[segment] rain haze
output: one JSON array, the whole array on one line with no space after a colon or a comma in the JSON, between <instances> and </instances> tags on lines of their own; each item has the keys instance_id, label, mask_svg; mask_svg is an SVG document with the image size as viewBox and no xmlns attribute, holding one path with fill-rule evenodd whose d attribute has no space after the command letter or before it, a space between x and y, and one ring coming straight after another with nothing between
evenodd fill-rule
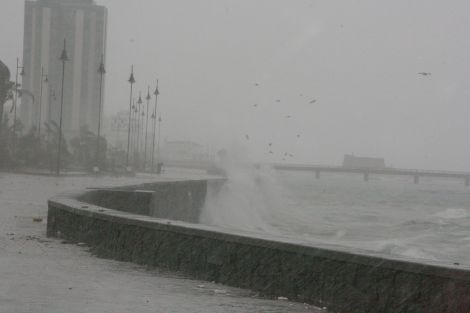
<instances>
[{"instance_id":1,"label":"rain haze","mask_svg":"<svg viewBox=\"0 0 470 313\"><path fill-rule=\"evenodd\" d=\"M296 312L362 313L367 312L470 313L470 72L469 1L285 0L2 0L0 28L0 282L0 312L42 312L55 313L174 312L273 313Z\"/></svg>"},{"instance_id":2,"label":"rain haze","mask_svg":"<svg viewBox=\"0 0 470 313\"><path fill-rule=\"evenodd\" d=\"M339 164L344 153L382 157L395 167L454 170L469 170L470 146L467 142L468 127L469 70L466 59L470 51L470 39L463 34L470 24L465 14L470 5L465 1L438 2L420 1L395 1L391 2L361 1L140 1L132 5L127 1L98 1L109 9L106 94L104 107L107 114L128 108L128 78L131 64L135 65L136 89L144 91L159 78L165 133L169 139L190 139L219 148L231 143L243 144L258 160L281 161L281 152L288 151L294 155L293 162L304 163ZM13 66L22 46L22 26L2 33L2 51L7 65ZM4 0L2 25L22 25L24 2ZM265 145L272 141L277 145L278 156L269 154ZM430 76L420 76L419 72L431 72ZM250 135L249 143L245 139L245 133Z\"/></svg>"}]
</instances>

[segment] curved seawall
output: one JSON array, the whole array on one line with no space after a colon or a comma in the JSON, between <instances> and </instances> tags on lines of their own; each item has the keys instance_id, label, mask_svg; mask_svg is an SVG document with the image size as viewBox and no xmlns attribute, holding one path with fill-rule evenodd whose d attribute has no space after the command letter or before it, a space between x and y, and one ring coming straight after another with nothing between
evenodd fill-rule
<instances>
[{"instance_id":1,"label":"curved seawall","mask_svg":"<svg viewBox=\"0 0 470 313\"><path fill-rule=\"evenodd\" d=\"M161 267L183 272L193 277L257 291L268 296L279 296L328 308L329 312L385 312L468 313L470 309L470 269L456 265L452 267L437 263L419 263L404 259L396 259L359 250L307 243L294 239L234 231L197 224L208 188L218 188L224 180L185 180L112 188L94 189L55 197L49 201L47 236L64 238L71 241L87 243L97 256Z\"/></svg>"}]
</instances>

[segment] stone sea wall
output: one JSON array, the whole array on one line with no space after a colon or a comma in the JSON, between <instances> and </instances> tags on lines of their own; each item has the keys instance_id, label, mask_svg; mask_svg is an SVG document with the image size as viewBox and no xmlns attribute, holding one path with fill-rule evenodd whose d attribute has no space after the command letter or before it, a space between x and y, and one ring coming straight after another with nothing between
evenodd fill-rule
<instances>
[{"instance_id":1,"label":"stone sea wall","mask_svg":"<svg viewBox=\"0 0 470 313\"><path fill-rule=\"evenodd\" d=\"M59 196L49 201L47 235L88 244L97 256L180 271L194 278L212 281L257 291L266 296L283 297L328 308L328 312L351 312L466 313L470 313L470 269L457 266L445 266L441 264L419 263L401 259L394 259L350 249L310 244L284 238L230 231L195 223L203 205L207 187L206 181L189 181L150 184L121 188L117 190L90 190L74 195Z\"/></svg>"}]
</instances>

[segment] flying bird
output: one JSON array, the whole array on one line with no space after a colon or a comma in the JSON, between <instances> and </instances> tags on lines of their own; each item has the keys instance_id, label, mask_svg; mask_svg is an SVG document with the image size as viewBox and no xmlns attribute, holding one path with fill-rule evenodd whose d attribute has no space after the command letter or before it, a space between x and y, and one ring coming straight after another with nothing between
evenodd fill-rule
<instances>
[{"instance_id":1,"label":"flying bird","mask_svg":"<svg viewBox=\"0 0 470 313\"><path fill-rule=\"evenodd\" d=\"M272 144L273 143L268 143L268 147L269 145L271 148Z\"/></svg>"},{"instance_id":2,"label":"flying bird","mask_svg":"<svg viewBox=\"0 0 470 313\"><path fill-rule=\"evenodd\" d=\"M310 104L314 104L316 101L316 99L311 99L313 100L309 101Z\"/></svg>"},{"instance_id":3,"label":"flying bird","mask_svg":"<svg viewBox=\"0 0 470 313\"><path fill-rule=\"evenodd\" d=\"M291 118L291 115L286 115L285 118Z\"/></svg>"},{"instance_id":4,"label":"flying bird","mask_svg":"<svg viewBox=\"0 0 470 313\"><path fill-rule=\"evenodd\" d=\"M275 101L279 103L280 101L280 99L278 99Z\"/></svg>"},{"instance_id":5,"label":"flying bird","mask_svg":"<svg viewBox=\"0 0 470 313\"><path fill-rule=\"evenodd\" d=\"M249 140L249 135L245 135L246 140Z\"/></svg>"},{"instance_id":6,"label":"flying bird","mask_svg":"<svg viewBox=\"0 0 470 313\"><path fill-rule=\"evenodd\" d=\"M254 86L259 86L259 83L255 83Z\"/></svg>"},{"instance_id":7,"label":"flying bird","mask_svg":"<svg viewBox=\"0 0 470 313\"><path fill-rule=\"evenodd\" d=\"M257 107L258 105L259 104L254 104L253 107Z\"/></svg>"},{"instance_id":8,"label":"flying bird","mask_svg":"<svg viewBox=\"0 0 470 313\"><path fill-rule=\"evenodd\" d=\"M425 76L429 76L432 74L429 72L421 72L417 74L420 75Z\"/></svg>"},{"instance_id":9,"label":"flying bird","mask_svg":"<svg viewBox=\"0 0 470 313\"><path fill-rule=\"evenodd\" d=\"M300 138L300 134L297 134L297 138Z\"/></svg>"},{"instance_id":10,"label":"flying bird","mask_svg":"<svg viewBox=\"0 0 470 313\"><path fill-rule=\"evenodd\" d=\"M273 154L273 151L270 150L269 153L272 154Z\"/></svg>"}]
</instances>

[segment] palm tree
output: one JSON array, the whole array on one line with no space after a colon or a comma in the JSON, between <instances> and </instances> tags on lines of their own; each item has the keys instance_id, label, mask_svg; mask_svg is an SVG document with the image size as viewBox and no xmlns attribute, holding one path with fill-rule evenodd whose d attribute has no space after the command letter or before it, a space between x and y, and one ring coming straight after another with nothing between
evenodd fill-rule
<instances>
[{"instance_id":1,"label":"palm tree","mask_svg":"<svg viewBox=\"0 0 470 313\"><path fill-rule=\"evenodd\" d=\"M6 131L7 131L8 119L4 115L4 106L7 102L13 98L13 91L14 83L10 81L10 72L8 68L4 63L0 61L0 167L3 166L7 157L6 152L8 145L8 138Z\"/></svg>"}]
</instances>

